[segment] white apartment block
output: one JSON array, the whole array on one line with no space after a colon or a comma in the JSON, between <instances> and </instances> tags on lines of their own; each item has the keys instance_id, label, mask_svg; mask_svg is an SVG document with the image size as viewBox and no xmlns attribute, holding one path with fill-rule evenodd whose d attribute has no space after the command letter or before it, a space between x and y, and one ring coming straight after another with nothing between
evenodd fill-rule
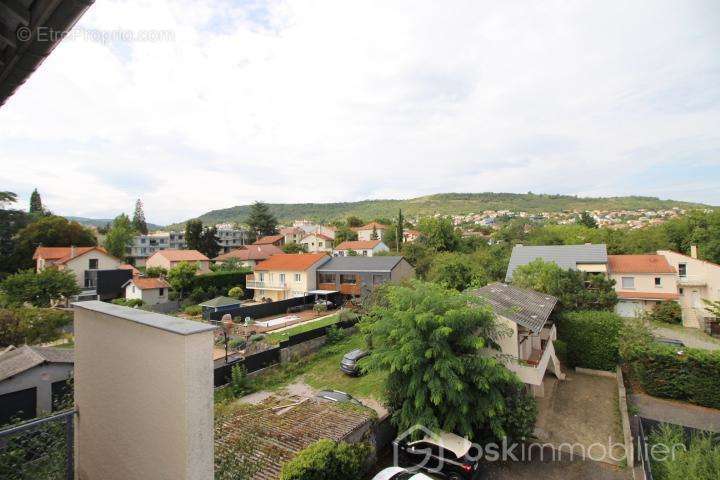
<instances>
[{"instance_id":1,"label":"white apartment block","mask_svg":"<svg viewBox=\"0 0 720 480\"><path fill-rule=\"evenodd\" d=\"M167 249L182 250L187 248L184 231L172 231L168 232L161 231L150 233L147 235L139 235L134 238L131 246L128 250L128 257L134 259L135 266L144 266L147 259L158 251ZM243 229L239 229L229 224L220 224L216 226L217 230L218 244L220 248L220 253L226 253L232 250L248 243L248 231Z\"/></svg>"}]
</instances>

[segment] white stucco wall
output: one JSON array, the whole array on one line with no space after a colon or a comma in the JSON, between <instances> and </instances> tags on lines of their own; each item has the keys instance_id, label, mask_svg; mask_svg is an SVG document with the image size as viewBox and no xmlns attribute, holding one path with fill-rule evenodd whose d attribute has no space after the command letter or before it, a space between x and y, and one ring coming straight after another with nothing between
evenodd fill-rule
<instances>
[{"instance_id":1,"label":"white stucco wall","mask_svg":"<svg viewBox=\"0 0 720 480\"><path fill-rule=\"evenodd\" d=\"M121 265L121 261L111 256L98 251L92 251L75 258L62 265L62 269L67 269L72 271L75 275L79 286L84 287L85 271L90 269L89 264L91 259L99 260L97 270L116 269Z\"/></svg>"}]
</instances>

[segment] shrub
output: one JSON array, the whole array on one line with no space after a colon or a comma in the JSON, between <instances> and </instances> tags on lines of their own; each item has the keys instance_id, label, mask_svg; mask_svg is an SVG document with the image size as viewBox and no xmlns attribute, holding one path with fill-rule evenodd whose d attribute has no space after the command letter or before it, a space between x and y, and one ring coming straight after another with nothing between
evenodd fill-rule
<instances>
[{"instance_id":1,"label":"shrub","mask_svg":"<svg viewBox=\"0 0 720 480\"><path fill-rule=\"evenodd\" d=\"M697 480L714 480L720 477L720 444L713 440L713 435L709 433L693 434L687 442L683 430L679 425L662 424L659 428L653 431L649 436L650 450L655 445L664 445L672 449L673 454L664 459L655 459L651 456L653 479L660 480L690 479ZM686 449L672 447L676 445L685 445Z\"/></svg>"},{"instance_id":2,"label":"shrub","mask_svg":"<svg viewBox=\"0 0 720 480\"><path fill-rule=\"evenodd\" d=\"M344 442L339 443L326 439L321 439L302 451L293 459L283 465L280 477L281 480L361 480L365 462L370 452L370 447L366 444L351 445Z\"/></svg>"},{"instance_id":3,"label":"shrub","mask_svg":"<svg viewBox=\"0 0 720 480\"><path fill-rule=\"evenodd\" d=\"M251 389L251 381L247 374L247 368L243 365L234 365L231 370L231 376L230 387L234 396L238 397L250 391Z\"/></svg>"},{"instance_id":4,"label":"shrub","mask_svg":"<svg viewBox=\"0 0 720 480\"><path fill-rule=\"evenodd\" d=\"M563 363L567 363L567 345L562 339L556 339L553 343L556 354L559 360Z\"/></svg>"},{"instance_id":5,"label":"shrub","mask_svg":"<svg viewBox=\"0 0 720 480\"><path fill-rule=\"evenodd\" d=\"M228 296L237 299L241 299L243 298L245 293L242 287L238 286L235 286L228 291Z\"/></svg>"},{"instance_id":6,"label":"shrub","mask_svg":"<svg viewBox=\"0 0 720 480\"><path fill-rule=\"evenodd\" d=\"M145 272L145 276L154 278L164 276L162 277L167 276L168 272L165 268L158 266L153 266L149 267L146 267Z\"/></svg>"},{"instance_id":7,"label":"shrub","mask_svg":"<svg viewBox=\"0 0 720 480\"><path fill-rule=\"evenodd\" d=\"M201 314L202 312L202 307L199 305L188 305L190 306L186 306L183 310L184 313L192 316L196 316Z\"/></svg>"},{"instance_id":8,"label":"shrub","mask_svg":"<svg viewBox=\"0 0 720 480\"><path fill-rule=\"evenodd\" d=\"M254 334L256 335L252 335L249 340L252 342L258 342L264 339L265 337L265 335L261 334Z\"/></svg>"},{"instance_id":9,"label":"shrub","mask_svg":"<svg viewBox=\"0 0 720 480\"><path fill-rule=\"evenodd\" d=\"M619 334L622 323L621 317L609 311L580 311L565 313L562 317L558 331L560 337L566 344L567 366L613 371L616 367L619 356L618 350Z\"/></svg>"},{"instance_id":10,"label":"shrub","mask_svg":"<svg viewBox=\"0 0 720 480\"><path fill-rule=\"evenodd\" d=\"M651 332L645 324L644 318L629 318L625 319L620 331L619 344L619 352L620 356L624 362L631 362L646 352L646 351L654 342Z\"/></svg>"},{"instance_id":11,"label":"shrub","mask_svg":"<svg viewBox=\"0 0 720 480\"><path fill-rule=\"evenodd\" d=\"M227 294L230 289L236 287L244 288L245 284L245 276L252 272L248 269L236 271L220 271L212 272L196 276L194 283L194 287L198 287L207 292L214 291L214 296Z\"/></svg>"},{"instance_id":12,"label":"shrub","mask_svg":"<svg viewBox=\"0 0 720 480\"><path fill-rule=\"evenodd\" d=\"M135 307L142 307L144 304L143 300L139 299L134 299L119 298L111 300L111 303L118 305L134 308Z\"/></svg>"},{"instance_id":13,"label":"shrub","mask_svg":"<svg viewBox=\"0 0 720 480\"><path fill-rule=\"evenodd\" d=\"M61 333L61 328L72 323L72 313L63 310L38 308L17 308L13 309L0 309L0 348L11 345L43 343L57 339Z\"/></svg>"},{"instance_id":14,"label":"shrub","mask_svg":"<svg viewBox=\"0 0 720 480\"><path fill-rule=\"evenodd\" d=\"M324 303L317 303L313 305L313 310L316 314L318 316L323 313L327 311L327 305Z\"/></svg>"},{"instance_id":15,"label":"shrub","mask_svg":"<svg viewBox=\"0 0 720 480\"><path fill-rule=\"evenodd\" d=\"M234 338L229 340L228 344L229 348L239 350L244 349L247 343L245 340L236 338Z\"/></svg>"},{"instance_id":16,"label":"shrub","mask_svg":"<svg viewBox=\"0 0 720 480\"><path fill-rule=\"evenodd\" d=\"M680 305L675 301L664 301L656 304L653 308L651 315L651 319L661 322L675 324L682 324L682 311Z\"/></svg>"},{"instance_id":17,"label":"shrub","mask_svg":"<svg viewBox=\"0 0 720 480\"><path fill-rule=\"evenodd\" d=\"M643 353L639 355L633 365L643 387L647 393L658 397L682 400L712 408L720 408L720 351L711 351L687 348L679 350L675 347L659 344L653 344Z\"/></svg>"},{"instance_id":18,"label":"shrub","mask_svg":"<svg viewBox=\"0 0 720 480\"><path fill-rule=\"evenodd\" d=\"M332 344L337 343L345 339L347 336L346 332L336 324L331 324L326 329L326 344Z\"/></svg>"}]
</instances>

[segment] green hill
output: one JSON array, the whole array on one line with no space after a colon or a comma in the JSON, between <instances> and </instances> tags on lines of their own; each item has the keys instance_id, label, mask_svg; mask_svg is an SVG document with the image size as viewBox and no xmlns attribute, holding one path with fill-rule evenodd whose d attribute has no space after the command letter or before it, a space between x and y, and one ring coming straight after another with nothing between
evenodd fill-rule
<instances>
[{"instance_id":1,"label":"green hill","mask_svg":"<svg viewBox=\"0 0 720 480\"><path fill-rule=\"evenodd\" d=\"M297 219L305 219L326 222L345 218L351 214L366 220L376 218L393 218L401 207L407 219L417 215L478 213L487 210L505 210L533 212L556 212L578 210L621 210L684 208L702 208L708 205L640 196L592 198L563 195L496 193L445 193L403 200L366 200L354 202L330 203L270 204L271 209L281 223L288 224ZM212 224L228 222L244 222L249 214L250 205L242 205L208 212L198 217L204 224ZM180 228L183 224L168 225L168 228Z\"/></svg>"}]
</instances>

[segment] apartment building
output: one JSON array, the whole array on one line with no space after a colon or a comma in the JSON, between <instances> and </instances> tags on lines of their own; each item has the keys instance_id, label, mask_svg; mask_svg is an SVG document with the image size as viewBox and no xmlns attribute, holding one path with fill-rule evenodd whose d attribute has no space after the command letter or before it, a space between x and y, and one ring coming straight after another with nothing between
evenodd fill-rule
<instances>
[{"instance_id":1,"label":"apartment building","mask_svg":"<svg viewBox=\"0 0 720 480\"><path fill-rule=\"evenodd\" d=\"M134 237L132 245L128 248L127 257L133 260L135 266L145 266L148 258L157 252L166 249L181 250L186 248L185 233L173 231L168 232L160 231L142 235L138 235Z\"/></svg>"},{"instance_id":2,"label":"apartment building","mask_svg":"<svg viewBox=\"0 0 720 480\"><path fill-rule=\"evenodd\" d=\"M216 235L218 239L218 244L220 247L220 253L227 253L232 250L248 244L249 243L249 230L238 228L230 224L219 224L214 227L217 229Z\"/></svg>"}]
</instances>

